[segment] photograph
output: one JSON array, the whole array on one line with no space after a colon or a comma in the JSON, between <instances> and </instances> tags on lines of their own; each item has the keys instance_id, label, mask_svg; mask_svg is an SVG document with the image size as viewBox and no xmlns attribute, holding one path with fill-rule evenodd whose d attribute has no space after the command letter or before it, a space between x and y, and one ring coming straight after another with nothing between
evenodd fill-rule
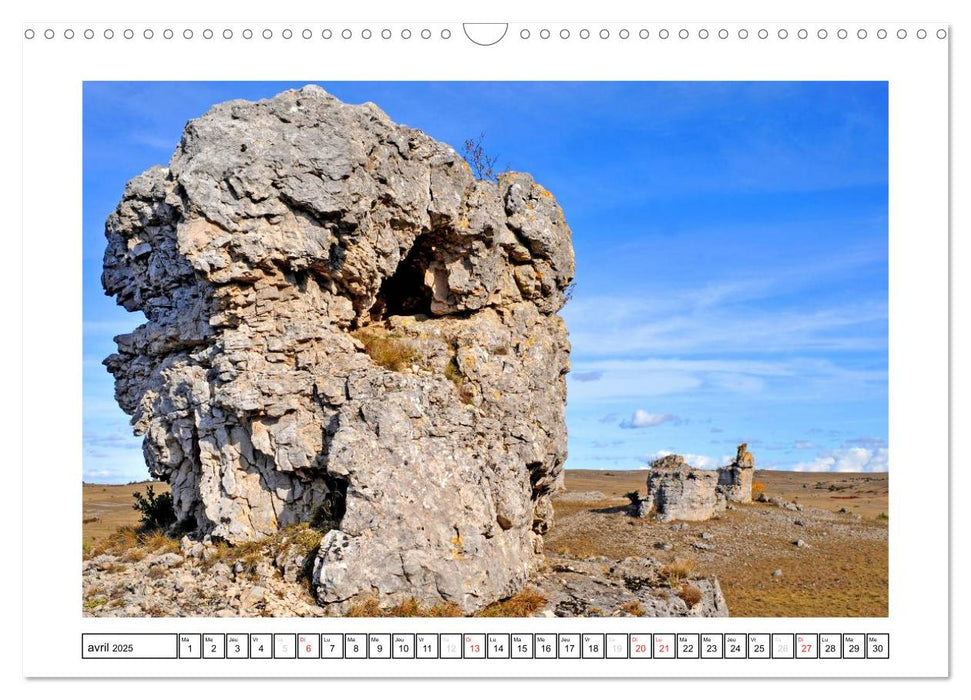
<instances>
[{"instance_id":1,"label":"photograph","mask_svg":"<svg viewBox=\"0 0 971 700\"><path fill-rule=\"evenodd\" d=\"M82 616L87 617L615 617L886 618L889 613L889 82L888 81L735 81L256 82L84 81L82 91Z\"/></svg>"}]
</instances>

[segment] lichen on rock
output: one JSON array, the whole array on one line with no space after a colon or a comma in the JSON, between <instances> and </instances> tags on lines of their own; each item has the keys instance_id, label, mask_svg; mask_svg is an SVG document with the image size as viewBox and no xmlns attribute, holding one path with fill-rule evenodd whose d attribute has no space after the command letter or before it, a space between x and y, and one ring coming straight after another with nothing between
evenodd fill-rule
<instances>
[{"instance_id":1,"label":"lichen on rock","mask_svg":"<svg viewBox=\"0 0 971 700\"><path fill-rule=\"evenodd\" d=\"M506 173L496 183L476 180L455 150L414 129L395 124L374 104L348 105L313 85L258 102L221 103L187 125L168 167L154 167L129 182L117 210L108 218L102 284L119 304L148 318L144 325L116 338L118 351L106 359L119 405L130 415L151 474L170 483L181 526L232 542L259 539L289 524L314 520L327 523L313 574L317 601L338 611L363 595L387 604L414 599L423 604L451 601L467 612L519 591L539 559L566 453L565 375L569 367L569 342L559 311L575 272L570 230L555 199L526 174ZM384 343L379 357L372 338Z\"/></svg>"}]
</instances>

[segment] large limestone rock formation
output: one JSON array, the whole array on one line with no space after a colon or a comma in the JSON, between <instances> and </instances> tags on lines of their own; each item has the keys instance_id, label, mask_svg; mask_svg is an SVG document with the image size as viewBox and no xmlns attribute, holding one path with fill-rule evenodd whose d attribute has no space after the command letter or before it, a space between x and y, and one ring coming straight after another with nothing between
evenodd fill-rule
<instances>
[{"instance_id":1,"label":"large limestone rock formation","mask_svg":"<svg viewBox=\"0 0 971 700\"><path fill-rule=\"evenodd\" d=\"M467 611L519 590L536 562L566 454L565 387L569 348L565 326L557 314L574 271L570 231L553 196L525 174L505 174L497 183L475 180L466 163L448 146L392 121L373 104L346 105L315 86L256 102L228 101L188 124L168 167L154 167L129 182L116 212L107 220L103 286L126 310L143 312L148 322L116 340L119 350L104 362L116 379L116 397L143 441L150 474L171 483L177 515L198 532L235 542L260 538L285 525L313 519L326 531L313 570L318 601L337 610L367 595L387 604L415 597L424 604L451 600Z\"/></svg>"}]
</instances>

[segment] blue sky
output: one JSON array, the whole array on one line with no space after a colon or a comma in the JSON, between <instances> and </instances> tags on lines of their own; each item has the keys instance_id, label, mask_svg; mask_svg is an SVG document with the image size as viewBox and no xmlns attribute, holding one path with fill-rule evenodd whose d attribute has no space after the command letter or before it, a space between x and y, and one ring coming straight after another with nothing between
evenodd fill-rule
<instances>
[{"instance_id":1,"label":"blue sky","mask_svg":"<svg viewBox=\"0 0 971 700\"><path fill-rule=\"evenodd\" d=\"M392 118L459 148L466 138L485 132L485 145L503 168L529 172L557 197L573 230L578 286L564 313L573 343L572 371L568 378L569 468L618 469L643 467L656 454L678 451L700 468L725 463L738 442L747 440L759 466L772 469L878 471L887 470L888 276L888 92L886 82L712 83L323 83L324 88L347 102L374 101ZM185 123L224 99L259 99L305 83L112 83L85 83L83 115L84 217L84 477L86 481L122 482L146 477L139 442L113 398L113 383L100 361L114 350L112 336L135 328L144 318L115 306L100 288L104 220L119 201L126 181L150 166L168 163Z\"/></svg>"}]
</instances>

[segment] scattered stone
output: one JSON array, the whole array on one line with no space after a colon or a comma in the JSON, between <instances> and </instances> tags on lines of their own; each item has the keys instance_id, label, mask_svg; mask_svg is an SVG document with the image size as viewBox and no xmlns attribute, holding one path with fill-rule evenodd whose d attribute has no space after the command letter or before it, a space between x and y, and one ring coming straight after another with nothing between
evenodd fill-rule
<instances>
[{"instance_id":1,"label":"scattered stone","mask_svg":"<svg viewBox=\"0 0 971 700\"><path fill-rule=\"evenodd\" d=\"M145 562L147 566L152 567L171 568L171 567L180 565L184 560L182 556L173 552L157 555L151 555L145 558Z\"/></svg>"},{"instance_id":2,"label":"scattered stone","mask_svg":"<svg viewBox=\"0 0 971 700\"><path fill-rule=\"evenodd\" d=\"M683 582L697 589L700 598L697 604L689 605L678 594L680 589L669 587L662 573L663 565L650 558L629 558L619 561L598 557L571 559L556 555L550 555L551 564L570 571L556 574L540 574L533 577L529 583L548 601L544 609L555 611L556 616L615 616L625 614L632 602L637 602L641 616L652 617L688 616L695 617L722 617L728 615L728 608L716 577L691 577Z\"/></svg>"},{"instance_id":3,"label":"scattered stone","mask_svg":"<svg viewBox=\"0 0 971 700\"><path fill-rule=\"evenodd\" d=\"M309 565L307 553L302 551L297 547L292 545L282 549L275 558L274 563L278 570L280 571L284 581L292 583L297 581L307 570Z\"/></svg>"},{"instance_id":4,"label":"scattered stone","mask_svg":"<svg viewBox=\"0 0 971 700\"><path fill-rule=\"evenodd\" d=\"M805 526L805 524L802 520L798 519L793 520L793 522L794 526L801 526L799 527Z\"/></svg>"},{"instance_id":5,"label":"scattered stone","mask_svg":"<svg viewBox=\"0 0 971 700\"><path fill-rule=\"evenodd\" d=\"M679 531L683 530L688 529L687 523L676 523L671 525L669 529L673 531Z\"/></svg>"},{"instance_id":6,"label":"scattered stone","mask_svg":"<svg viewBox=\"0 0 971 700\"><path fill-rule=\"evenodd\" d=\"M116 338L118 351L105 360L121 407L132 417L151 474L170 483L179 525L235 543L273 535L280 527L321 517L330 522L313 571L317 601L341 610L374 593L382 606L417 598L420 603L454 602L467 612L520 591L539 560L566 454L565 387L570 345L560 311L575 270L570 230L554 197L525 174L503 173L496 182L477 180L454 149L416 130L395 124L375 104L348 105L312 85L257 102L227 101L188 123L168 167L154 167L129 182L119 207L107 220L102 287L129 311L142 311L148 322ZM182 549L187 558L206 556L207 544L194 541Z\"/></svg>"},{"instance_id":7,"label":"scattered stone","mask_svg":"<svg viewBox=\"0 0 971 700\"><path fill-rule=\"evenodd\" d=\"M776 497L772 497L767 500L771 505L791 511L802 511L803 507L799 504L794 502L786 502Z\"/></svg>"},{"instance_id":8,"label":"scattered stone","mask_svg":"<svg viewBox=\"0 0 971 700\"><path fill-rule=\"evenodd\" d=\"M663 551L669 551L673 549L673 545L669 543L665 542L659 542L654 545L656 549Z\"/></svg>"},{"instance_id":9,"label":"scattered stone","mask_svg":"<svg viewBox=\"0 0 971 700\"><path fill-rule=\"evenodd\" d=\"M716 546L702 542L694 542L690 545L696 549L707 551L714 550Z\"/></svg>"},{"instance_id":10,"label":"scattered stone","mask_svg":"<svg viewBox=\"0 0 971 700\"><path fill-rule=\"evenodd\" d=\"M782 576L783 574L782 570L781 569L777 569L773 571L772 576L777 578Z\"/></svg>"},{"instance_id":11,"label":"scattered stone","mask_svg":"<svg viewBox=\"0 0 971 700\"><path fill-rule=\"evenodd\" d=\"M253 607L257 604L263 602L267 592L263 586L256 585L249 588L240 596L240 607L245 610Z\"/></svg>"},{"instance_id":12,"label":"scattered stone","mask_svg":"<svg viewBox=\"0 0 971 700\"><path fill-rule=\"evenodd\" d=\"M713 535L711 533L707 532L701 532L699 535L700 538L704 540L709 540L713 539Z\"/></svg>"},{"instance_id":13,"label":"scattered stone","mask_svg":"<svg viewBox=\"0 0 971 700\"><path fill-rule=\"evenodd\" d=\"M90 560L89 565L99 570L106 570L114 567L118 559L118 558L112 555L104 554L95 557Z\"/></svg>"},{"instance_id":14,"label":"scattered stone","mask_svg":"<svg viewBox=\"0 0 971 700\"><path fill-rule=\"evenodd\" d=\"M808 545L805 541L801 539L796 539L793 543L796 547L803 548L807 548L811 545Z\"/></svg>"}]
</instances>

